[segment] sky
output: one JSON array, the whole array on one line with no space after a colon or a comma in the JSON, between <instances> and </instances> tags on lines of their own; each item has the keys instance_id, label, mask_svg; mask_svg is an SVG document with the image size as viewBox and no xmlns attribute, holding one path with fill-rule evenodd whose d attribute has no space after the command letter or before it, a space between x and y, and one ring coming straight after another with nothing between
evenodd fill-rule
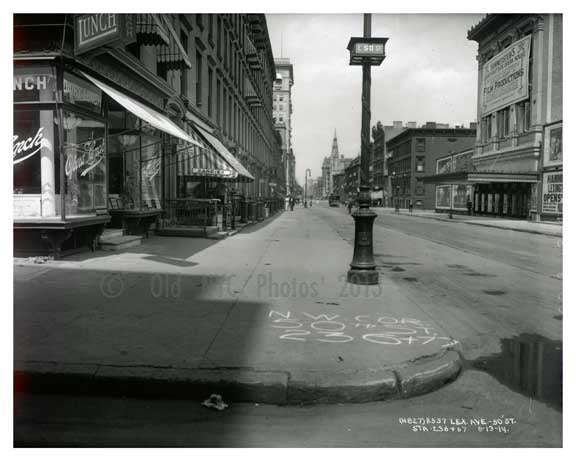
<instances>
[{"instance_id":1,"label":"sky","mask_svg":"<svg viewBox=\"0 0 576 461\"><path fill-rule=\"evenodd\" d=\"M467 125L476 120L477 84L477 43L467 39L467 31L483 18L485 14L372 14L372 37L389 37L386 47L386 57L381 65L372 67L371 108L371 127L379 121L388 126L395 120L406 122L413 121L420 125L428 121ZM350 66L347 45L351 36L363 36L363 14L278 14L266 14L268 29L275 57L290 58L294 68L293 103L293 149L296 159L296 180L303 186L305 170L310 167L313 179L320 176L322 159L330 154L335 129L337 133L340 153L347 157L355 157L360 149L362 66Z\"/></svg>"}]
</instances>

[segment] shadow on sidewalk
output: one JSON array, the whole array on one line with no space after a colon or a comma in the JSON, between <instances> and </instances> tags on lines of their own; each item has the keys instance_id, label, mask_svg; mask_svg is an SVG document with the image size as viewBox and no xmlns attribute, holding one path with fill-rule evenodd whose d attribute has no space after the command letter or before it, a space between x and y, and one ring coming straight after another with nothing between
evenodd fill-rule
<instances>
[{"instance_id":1,"label":"shadow on sidewalk","mask_svg":"<svg viewBox=\"0 0 576 461\"><path fill-rule=\"evenodd\" d=\"M239 230L239 233L244 234L248 234L256 232L268 226L285 213L289 213L289 211L282 211L284 212L279 212L267 218L260 222L255 223L249 226L247 226Z\"/></svg>"},{"instance_id":2,"label":"shadow on sidewalk","mask_svg":"<svg viewBox=\"0 0 576 461\"><path fill-rule=\"evenodd\" d=\"M18 393L52 393L72 395L98 395L142 399L160 398L193 400L199 405L212 394L219 394L229 406L234 401L258 401L263 391L246 379L248 359L257 347L260 330L266 326L268 306L256 300L240 300L243 277L228 278L208 274L188 276L178 274L55 268L26 282L14 282L14 363L20 370L25 362L25 373L15 373L15 418L26 419L26 415L18 412ZM219 446L230 446L230 440L238 440L237 435L226 433L227 428L237 428L235 412L228 409L221 411L201 407L208 414L216 412L222 422ZM212 379L203 382L193 379L197 371L212 373ZM105 440L105 433L112 429L103 424L93 428L102 433L95 440ZM154 446L154 440L145 440L145 446ZM71 440L67 446L75 446L76 442Z\"/></svg>"},{"instance_id":3,"label":"shadow on sidewalk","mask_svg":"<svg viewBox=\"0 0 576 461\"><path fill-rule=\"evenodd\" d=\"M82 262L124 254L149 254L144 259L156 260L160 262L172 263L168 260L171 259L173 264L175 259L182 261L187 259L219 242L218 240L188 237L173 237L153 236L143 241L142 245L117 251L105 251L99 250L95 252L87 252L79 253L62 258L62 261L69 261ZM155 255L158 258L154 259Z\"/></svg>"}]
</instances>

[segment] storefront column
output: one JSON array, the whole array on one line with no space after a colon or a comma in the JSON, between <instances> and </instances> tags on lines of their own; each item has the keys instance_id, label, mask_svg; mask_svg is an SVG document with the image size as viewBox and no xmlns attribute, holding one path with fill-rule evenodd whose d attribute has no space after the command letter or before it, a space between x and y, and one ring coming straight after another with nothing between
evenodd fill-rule
<instances>
[{"instance_id":1,"label":"storefront column","mask_svg":"<svg viewBox=\"0 0 576 461\"><path fill-rule=\"evenodd\" d=\"M56 216L55 165L54 163L56 146L54 141L53 118L53 113L50 111L40 111L40 126L44 127L43 136L43 145L41 151L41 209L42 217L52 217Z\"/></svg>"}]
</instances>

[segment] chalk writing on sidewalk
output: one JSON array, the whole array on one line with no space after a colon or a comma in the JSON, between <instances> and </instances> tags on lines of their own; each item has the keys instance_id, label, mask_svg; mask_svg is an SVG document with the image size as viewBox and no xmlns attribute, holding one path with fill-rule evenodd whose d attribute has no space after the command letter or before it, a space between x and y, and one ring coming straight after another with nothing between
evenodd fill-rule
<instances>
[{"instance_id":1,"label":"chalk writing on sidewalk","mask_svg":"<svg viewBox=\"0 0 576 461\"><path fill-rule=\"evenodd\" d=\"M509 417L502 415L496 418L468 417L400 417L398 421L400 425L408 425L413 432L437 432L460 433L470 432L487 433L502 433L507 434L511 432L511 427L516 424L515 418Z\"/></svg>"},{"instance_id":2,"label":"chalk writing on sidewalk","mask_svg":"<svg viewBox=\"0 0 576 461\"><path fill-rule=\"evenodd\" d=\"M455 346L459 342L453 338L439 335L431 322L408 318L399 318L383 315L359 315L350 320L339 314L312 314L304 312L295 315L289 311L285 312L270 310L269 317L272 327L278 330L280 339L300 342L315 341L323 343L347 343L359 340L378 345L390 346L423 345L431 343L437 344L442 348L449 348Z\"/></svg>"}]
</instances>

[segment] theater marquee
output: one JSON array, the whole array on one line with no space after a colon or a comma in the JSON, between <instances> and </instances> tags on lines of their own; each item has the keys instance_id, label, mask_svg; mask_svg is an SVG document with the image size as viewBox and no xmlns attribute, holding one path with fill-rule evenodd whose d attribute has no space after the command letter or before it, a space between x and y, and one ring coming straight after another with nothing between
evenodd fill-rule
<instances>
[{"instance_id":1,"label":"theater marquee","mask_svg":"<svg viewBox=\"0 0 576 461\"><path fill-rule=\"evenodd\" d=\"M531 34L514 43L485 63L482 69L480 103L482 117L483 116L512 104L528 98L528 82Z\"/></svg>"}]
</instances>

